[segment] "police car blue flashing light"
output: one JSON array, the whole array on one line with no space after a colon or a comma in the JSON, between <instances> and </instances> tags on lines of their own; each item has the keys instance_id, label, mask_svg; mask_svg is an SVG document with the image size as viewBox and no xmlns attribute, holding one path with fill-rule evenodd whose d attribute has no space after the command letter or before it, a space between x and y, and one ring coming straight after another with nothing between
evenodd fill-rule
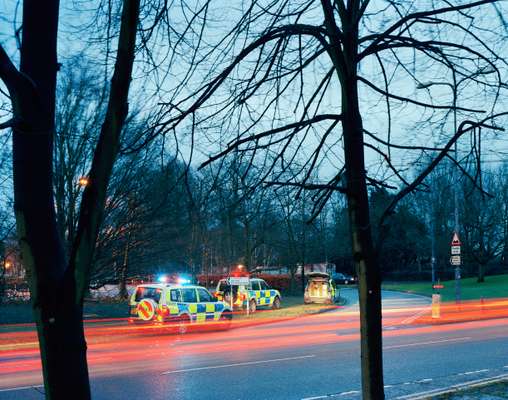
<instances>
[{"instance_id":1,"label":"police car blue flashing light","mask_svg":"<svg viewBox=\"0 0 508 400\"><path fill-rule=\"evenodd\" d=\"M190 279L185 278L181 277L180 276L177 280L177 283L181 285L191 284L189 283L191 283Z\"/></svg>"},{"instance_id":2,"label":"police car blue flashing light","mask_svg":"<svg viewBox=\"0 0 508 400\"><path fill-rule=\"evenodd\" d=\"M169 280L167 276L166 275L162 275L157 278L157 280L158 282L163 283L168 283Z\"/></svg>"}]
</instances>

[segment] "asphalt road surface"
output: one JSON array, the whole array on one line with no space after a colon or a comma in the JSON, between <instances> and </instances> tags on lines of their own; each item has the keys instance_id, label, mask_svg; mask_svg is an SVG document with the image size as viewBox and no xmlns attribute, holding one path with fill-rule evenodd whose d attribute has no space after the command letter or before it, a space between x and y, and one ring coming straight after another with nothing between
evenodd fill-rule
<instances>
[{"instance_id":1,"label":"asphalt road surface","mask_svg":"<svg viewBox=\"0 0 508 400\"><path fill-rule=\"evenodd\" d=\"M88 328L89 358L93 398L97 400L136 399L229 399L233 400L292 399L296 400L341 399L360 399L360 359L358 309L355 290L349 289L342 292L350 300L347 307L321 314L249 327L235 328L226 331L194 333L183 335L168 334L162 335L142 329L126 331L121 323L115 322L96 324ZM434 326L413 325L413 321L430 306L428 299L403 293L383 292L383 303L385 388L387 398L403 400L412 395L466 382L508 374L508 319L500 319ZM0 333L0 399L43 399L38 351L31 332Z\"/></svg>"}]
</instances>

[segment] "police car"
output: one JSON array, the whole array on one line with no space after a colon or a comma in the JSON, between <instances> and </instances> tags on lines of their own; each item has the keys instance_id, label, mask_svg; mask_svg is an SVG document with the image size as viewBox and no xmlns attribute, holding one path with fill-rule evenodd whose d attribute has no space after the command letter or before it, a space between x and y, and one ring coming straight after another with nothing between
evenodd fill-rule
<instances>
[{"instance_id":1,"label":"police car","mask_svg":"<svg viewBox=\"0 0 508 400\"><path fill-rule=\"evenodd\" d=\"M219 300L224 300L226 304L231 304L230 294L232 289L233 295L233 307L239 309L246 309L248 304L249 308L249 312L254 313L259 307L269 307L273 309L279 309L281 306L281 295L279 291L271 288L263 279L257 278L251 278L248 285L242 285L230 287L227 279L221 279L218 283L215 295Z\"/></svg>"},{"instance_id":2,"label":"police car","mask_svg":"<svg viewBox=\"0 0 508 400\"><path fill-rule=\"evenodd\" d=\"M231 308L225 303L214 298L206 288L194 285L160 284L139 284L129 299L129 322L139 322L172 323L176 325L181 333L185 332L190 324L203 323L216 321L221 323L221 327L228 326L232 318Z\"/></svg>"}]
</instances>

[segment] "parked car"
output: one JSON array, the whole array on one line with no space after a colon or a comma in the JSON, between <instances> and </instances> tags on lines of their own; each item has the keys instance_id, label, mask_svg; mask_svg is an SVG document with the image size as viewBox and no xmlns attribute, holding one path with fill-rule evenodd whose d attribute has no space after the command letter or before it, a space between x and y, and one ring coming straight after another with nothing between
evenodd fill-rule
<instances>
[{"instance_id":1,"label":"parked car","mask_svg":"<svg viewBox=\"0 0 508 400\"><path fill-rule=\"evenodd\" d=\"M214 298L206 288L195 285L151 284L144 284L137 286L129 301L129 322L146 322L175 324L181 333L185 332L189 324L204 323L215 321L220 321L227 326L231 321L232 313L229 305Z\"/></svg>"},{"instance_id":2,"label":"parked car","mask_svg":"<svg viewBox=\"0 0 508 400\"><path fill-rule=\"evenodd\" d=\"M223 300L228 304L231 304L230 292L233 292L233 305L235 309L245 310L249 305L249 312L254 313L259 307L268 307L274 309L279 309L281 306L281 295L279 291L271 288L263 279L253 278L249 280L249 285L229 286L226 279L221 279L218 283L215 295L218 299Z\"/></svg>"},{"instance_id":3,"label":"parked car","mask_svg":"<svg viewBox=\"0 0 508 400\"><path fill-rule=\"evenodd\" d=\"M308 280L306 286L304 296L304 303L319 303L332 304L339 298L339 293L334 282L327 273L314 272L307 276Z\"/></svg>"},{"instance_id":4,"label":"parked car","mask_svg":"<svg viewBox=\"0 0 508 400\"><path fill-rule=\"evenodd\" d=\"M343 273L333 273L332 278L335 283L335 284L346 285L353 284L357 284L357 278Z\"/></svg>"}]
</instances>

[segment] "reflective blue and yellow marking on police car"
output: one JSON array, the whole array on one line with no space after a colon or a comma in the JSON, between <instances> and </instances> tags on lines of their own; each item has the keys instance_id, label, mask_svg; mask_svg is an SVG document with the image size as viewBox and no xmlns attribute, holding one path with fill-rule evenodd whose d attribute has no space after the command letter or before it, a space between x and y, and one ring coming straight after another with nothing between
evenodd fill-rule
<instances>
[{"instance_id":1,"label":"reflective blue and yellow marking on police car","mask_svg":"<svg viewBox=\"0 0 508 400\"><path fill-rule=\"evenodd\" d=\"M279 296L279 294L276 290L270 289L272 290L249 290L249 297L255 299L257 305L272 305L275 299L275 297Z\"/></svg>"}]
</instances>

